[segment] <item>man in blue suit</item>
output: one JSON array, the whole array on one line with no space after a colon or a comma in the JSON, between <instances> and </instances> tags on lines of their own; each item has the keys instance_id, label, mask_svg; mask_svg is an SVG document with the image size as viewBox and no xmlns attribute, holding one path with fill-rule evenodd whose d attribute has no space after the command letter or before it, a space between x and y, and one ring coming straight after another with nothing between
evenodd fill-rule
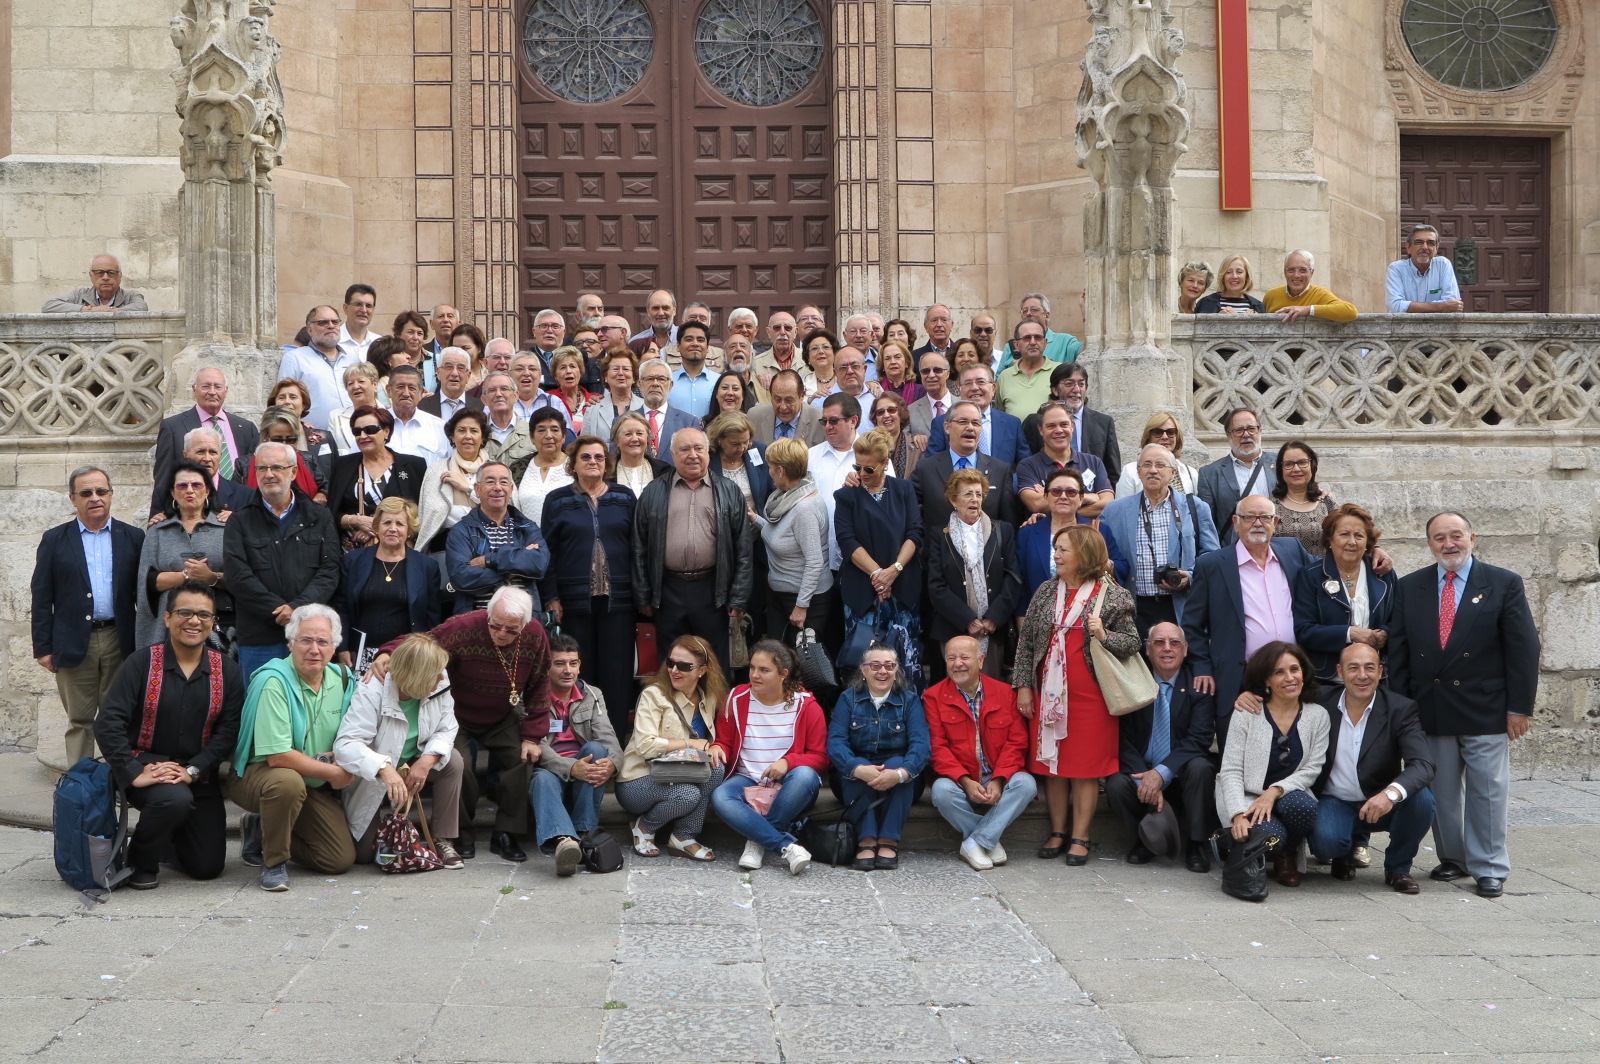
<instances>
[{"instance_id":1,"label":"man in blue suit","mask_svg":"<svg viewBox=\"0 0 1600 1064\"><path fill-rule=\"evenodd\" d=\"M69 475L68 490L77 518L47 531L39 544L31 584L33 653L39 664L53 674L68 718L66 751L69 764L95 754L92 728L99 706L124 658L134 651L134 622L138 563L144 539L143 531L111 517L113 490L106 472L86 465Z\"/></svg>"},{"instance_id":2,"label":"man in blue suit","mask_svg":"<svg viewBox=\"0 0 1600 1064\"><path fill-rule=\"evenodd\" d=\"M1025 440L1021 419L994 408L995 381L992 369L988 365L976 364L962 371L960 381L961 399L977 404L982 413L983 424L979 440L979 452L1005 463L1014 471L1032 453ZM934 421L926 453L932 456L948 449L947 429L942 421Z\"/></svg>"},{"instance_id":3,"label":"man in blue suit","mask_svg":"<svg viewBox=\"0 0 1600 1064\"><path fill-rule=\"evenodd\" d=\"M1218 750L1225 745L1229 720L1241 689L1245 663L1254 651L1272 641L1295 642L1292 588L1300 568L1316 561L1294 537L1274 538L1278 521L1272 501L1263 495L1250 495L1238 501L1232 525L1237 542L1199 558L1193 574L1193 589L1184 608L1183 627L1189 643L1195 689L1216 697Z\"/></svg>"}]
</instances>

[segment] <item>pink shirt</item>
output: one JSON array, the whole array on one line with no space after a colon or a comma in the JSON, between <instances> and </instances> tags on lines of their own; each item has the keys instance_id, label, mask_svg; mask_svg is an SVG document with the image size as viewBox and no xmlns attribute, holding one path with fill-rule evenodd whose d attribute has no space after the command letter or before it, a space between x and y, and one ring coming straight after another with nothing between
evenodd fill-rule
<instances>
[{"instance_id":1,"label":"pink shirt","mask_svg":"<svg viewBox=\"0 0 1600 1064\"><path fill-rule=\"evenodd\" d=\"M215 416L220 420L216 426L211 426L211 416L202 408L197 403L194 409L200 420L200 427L209 428L215 427L223 435L225 444L229 455L237 465L241 462L237 444L226 410L220 410ZM245 462L249 456L245 456Z\"/></svg>"},{"instance_id":2,"label":"pink shirt","mask_svg":"<svg viewBox=\"0 0 1600 1064\"><path fill-rule=\"evenodd\" d=\"M1295 642L1292 608L1292 596L1283 567L1276 554L1269 549L1265 566L1257 565L1242 540L1235 544L1244 615L1246 659L1262 646L1273 641Z\"/></svg>"}]
</instances>

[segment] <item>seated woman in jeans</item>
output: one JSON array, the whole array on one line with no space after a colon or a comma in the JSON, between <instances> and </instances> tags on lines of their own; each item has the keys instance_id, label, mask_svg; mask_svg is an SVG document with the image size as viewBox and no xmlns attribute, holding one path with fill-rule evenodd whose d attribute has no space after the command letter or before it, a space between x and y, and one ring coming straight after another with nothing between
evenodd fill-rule
<instances>
[{"instance_id":1,"label":"seated woman in jeans","mask_svg":"<svg viewBox=\"0 0 1600 1064\"><path fill-rule=\"evenodd\" d=\"M780 853L794 876L809 868L811 855L788 830L793 822L810 809L820 788L821 773L827 766L826 738L827 726L823 712L810 693L801 689L796 652L776 640L762 639L750 650L749 683L734 689L717 721L714 754L728 767L729 777L712 793L711 804L724 823L749 840L738 864L742 869L758 870L767 850ZM747 789L778 786L767 813L759 813L748 803Z\"/></svg>"},{"instance_id":2,"label":"seated woman in jeans","mask_svg":"<svg viewBox=\"0 0 1600 1064\"><path fill-rule=\"evenodd\" d=\"M921 788L921 778L930 756L929 730L920 697L904 682L894 650L874 642L862 656L860 676L839 698L830 721L828 744L829 757L841 780L835 787L858 834L858 851L852 867L861 871L898 868L898 844L906 817Z\"/></svg>"}]
</instances>

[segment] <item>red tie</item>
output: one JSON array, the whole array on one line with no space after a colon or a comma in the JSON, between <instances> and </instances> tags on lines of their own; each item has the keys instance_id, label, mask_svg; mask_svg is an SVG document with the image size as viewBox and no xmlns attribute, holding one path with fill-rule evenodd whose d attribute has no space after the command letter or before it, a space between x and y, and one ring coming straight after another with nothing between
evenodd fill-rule
<instances>
[{"instance_id":1,"label":"red tie","mask_svg":"<svg viewBox=\"0 0 1600 1064\"><path fill-rule=\"evenodd\" d=\"M1457 573L1446 571L1445 576L1445 584L1441 598L1439 612L1440 642L1441 650L1447 644L1454 623L1456 612L1456 599L1453 589L1453 583L1456 578Z\"/></svg>"},{"instance_id":2,"label":"red tie","mask_svg":"<svg viewBox=\"0 0 1600 1064\"><path fill-rule=\"evenodd\" d=\"M660 434L659 411L652 409L647 412L650 425L650 442L651 454L655 455L659 453Z\"/></svg>"}]
</instances>

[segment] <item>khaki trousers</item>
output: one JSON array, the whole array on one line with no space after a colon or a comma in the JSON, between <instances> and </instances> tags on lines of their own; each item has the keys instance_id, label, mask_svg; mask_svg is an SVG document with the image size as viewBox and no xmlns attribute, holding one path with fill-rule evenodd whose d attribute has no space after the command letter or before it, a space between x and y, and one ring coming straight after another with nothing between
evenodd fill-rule
<instances>
[{"instance_id":1,"label":"khaki trousers","mask_svg":"<svg viewBox=\"0 0 1600 1064\"><path fill-rule=\"evenodd\" d=\"M69 767L84 757L94 758L96 746L92 730L100 702L114 679L123 660L117 629L113 626L90 632L85 658L80 664L69 669L59 668L55 674L56 685L68 719L65 747Z\"/></svg>"},{"instance_id":2,"label":"khaki trousers","mask_svg":"<svg viewBox=\"0 0 1600 1064\"><path fill-rule=\"evenodd\" d=\"M243 776L236 777L227 785L228 797L243 809L260 814L264 863L271 868L290 860L322 874L340 874L350 869L355 859L355 848L339 794L330 785L308 788L302 775L288 768L271 768L264 762L250 763Z\"/></svg>"}]
</instances>

